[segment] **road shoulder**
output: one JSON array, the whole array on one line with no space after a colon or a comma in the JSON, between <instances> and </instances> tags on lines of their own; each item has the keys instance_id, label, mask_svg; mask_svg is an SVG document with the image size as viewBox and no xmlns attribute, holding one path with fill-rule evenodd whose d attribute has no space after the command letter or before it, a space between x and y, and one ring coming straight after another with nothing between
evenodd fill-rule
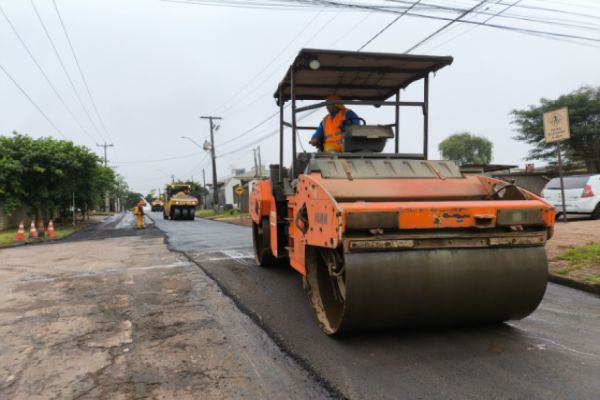
<instances>
[{"instance_id":1,"label":"road shoulder","mask_svg":"<svg viewBox=\"0 0 600 400\"><path fill-rule=\"evenodd\" d=\"M237 308L203 272L182 256L168 251L162 237L141 235L57 243L47 246L31 246L0 250L3 260L0 274L0 336L4 338L0 346L0 397L15 399L58 398L198 398L211 399L240 398L329 398L328 393L301 367L277 347L268 336Z\"/></svg>"}]
</instances>

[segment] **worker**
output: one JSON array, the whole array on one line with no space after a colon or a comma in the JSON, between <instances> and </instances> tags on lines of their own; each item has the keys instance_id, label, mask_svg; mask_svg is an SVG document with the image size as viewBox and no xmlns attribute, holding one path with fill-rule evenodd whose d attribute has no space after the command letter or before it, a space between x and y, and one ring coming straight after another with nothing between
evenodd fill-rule
<instances>
[{"instance_id":1,"label":"worker","mask_svg":"<svg viewBox=\"0 0 600 400\"><path fill-rule=\"evenodd\" d=\"M328 113L323 119L319 126L313 135L309 143L314 146L325 152L343 152L343 139L346 126L359 124L360 120L357 114L340 103L331 103L342 99L338 96L328 96L326 99L327 103L326 106Z\"/></svg>"},{"instance_id":2,"label":"worker","mask_svg":"<svg viewBox=\"0 0 600 400\"><path fill-rule=\"evenodd\" d=\"M144 220L144 209L145 201L141 199L138 203L134 208L133 212L136 218L137 228L138 229L145 229Z\"/></svg>"}]
</instances>

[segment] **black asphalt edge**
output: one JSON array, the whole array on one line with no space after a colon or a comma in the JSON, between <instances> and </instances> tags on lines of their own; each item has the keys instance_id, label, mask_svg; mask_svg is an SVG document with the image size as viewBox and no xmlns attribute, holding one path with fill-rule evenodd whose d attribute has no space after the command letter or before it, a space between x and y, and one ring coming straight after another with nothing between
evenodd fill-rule
<instances>
[{"instance_id":1,"label":"black asphalt edge","mask_svg":"<svg viewBox=\"0 0 600 400\"><path fill-rule=\"evenodd\" d=\"M164 241L169 251L182 255L189 261L195 265L207 275L221 291L226 296L234 303L238 310L250 318L276 345L281 351L292 359L308 372L308 374L326 390L333 399L341 399L345 400L349 398L342 394L340 390L335 387L331 382L321 376L308 362L293 351L287 344L284 339L271 329L263 322L261 317L245 305L231 292L219 283L211 273L184 251L178 250L171 245L168 235L158 227L155 222L156 229L161 232Z\"/></svg>"},{"instance_id":2,"label":"black asphalt edge","mask_svg":"<svg viewBox=\"0 0 600 400\"><path fill-rule=\"evenodd\" d=\"M588 292L596 295L600 297L600 284L587 284L582 282L578 282L571 279L553 274L549 274L549 278L548 278L550 282L558 284L572 288Z\"/></svg>"}]
</instances>

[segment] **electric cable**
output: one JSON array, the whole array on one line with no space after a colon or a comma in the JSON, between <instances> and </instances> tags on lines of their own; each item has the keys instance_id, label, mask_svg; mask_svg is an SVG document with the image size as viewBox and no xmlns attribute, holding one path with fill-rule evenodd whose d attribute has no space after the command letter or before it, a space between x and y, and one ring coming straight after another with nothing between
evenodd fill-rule
<instances>
[{"instance_id":1,"label":"electric cable","mask_svg":"<svg viewBox=\"0 0 600 400\"><path fill-rule=\"evenodd\" d=\"M77 56L72 43L64 22L57 5L56 0L52 0L55 10L57 14L63 31L67 40L78 70L87 92L96 115L105 134L106 134L110 141L112 141L112 139L97 108L96 103L93 97Z\"/></svg>"},{"instance_id":2,"label":"electric cable","mask_svg":"<svg viewBox=\"0 0 600 400\"><path fill-rule=\"evenodd\" d=\"M384 32L388 29L400 19L407 14L407 13L421 2L421 0L417 0L417 1L413 3L413 4L400 14L384 27L357 49L357 51L361 51L363 49L372 42Z\"/></svg>"},{"instance_id":3,"label":"electric cable","mask_svg":"<svg viewBox=\"0 0 600 400\"><path fill-rule=\"evenodd\" d=\"M31 5L50 44L52 48L71 87L77 99L88 119L94 128L97 134L104 140L102 135L93 121L89 112L85 106L79 93L75 86L71 76L68 71L58 51L54 42L51 37L47 28L34 2L34 0L30 0Z\"/></svg>"},{"instance_id":4,"label":"electric cable","mask_svg":"<svg viewBox=\"0 0 600 400\"><path fill-rule=\"evenodd\" d=\"M90 133L86 130L62 97L52 82L49 78L45 71L31 51L18 32L10 19L1 6L0 7L0 12L4 17L8 24L20 43L44 78L56 96L72 118L83 132L93 140L95 140Z\"/></svg>"},{"instance_id":5,"label":"electric cable","mask_svg":"<svg viewBox=\"0 0 600 400\"><path fill-rule=\"evenodd\" d=\"M58 134L66 140L69 140L41 108L36 104L32 98L12 76L4 67L4 66L0 64L0 68L21 92L42 115L46 120L55 130Z\"/></svg>"}]
</instances>

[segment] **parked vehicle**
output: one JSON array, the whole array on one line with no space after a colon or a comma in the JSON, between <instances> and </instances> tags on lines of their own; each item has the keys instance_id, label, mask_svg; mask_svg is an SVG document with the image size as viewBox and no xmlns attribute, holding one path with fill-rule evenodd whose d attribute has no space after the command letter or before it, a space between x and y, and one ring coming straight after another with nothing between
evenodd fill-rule
<instances>
[{"instance_id":1,"label":"parked vehicle","mask_svg":"<svg viewBox=\"0 0 600 400\"><path fill-rule=\"evenodd\" d=\"M593 175L582 175L568 176L564 177L565 204L567 213L590 214L595 219L600 219L600 173ZM542 192L542 196L557 209L557 215L563 212L560 185L560 178L554 178L547 183Z\"/></svg>"}]
</instances>

